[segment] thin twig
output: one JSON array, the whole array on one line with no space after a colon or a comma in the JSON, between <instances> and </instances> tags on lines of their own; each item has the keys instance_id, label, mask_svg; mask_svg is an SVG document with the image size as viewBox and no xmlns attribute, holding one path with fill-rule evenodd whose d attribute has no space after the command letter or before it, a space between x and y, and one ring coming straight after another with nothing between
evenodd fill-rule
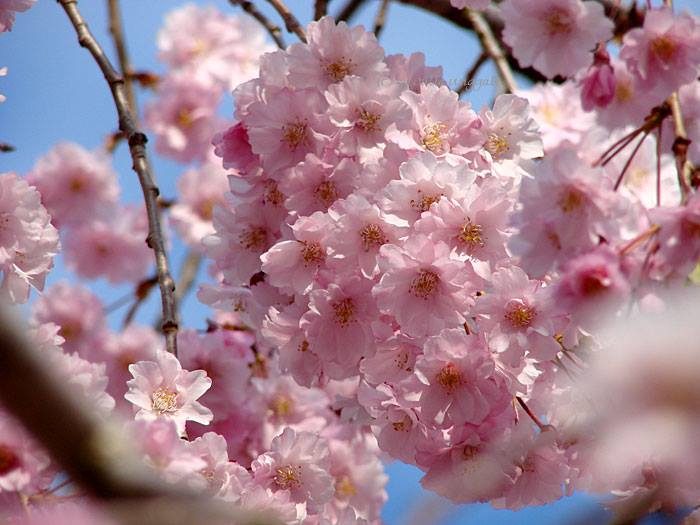
<instances>
[{"instance_id":1,"label":"thin twig","mask_svg":"<svg viewBox=\"0 0 700 525\"><path fill-rule=\"evenodd\" d=\"M674 124L675 138L673 145L673 152L675 156L679 183L682 197L682 203L686 202L691 192L691 188L689 183L691 174L694 168L687 155L690 143L684 123L678 95L675 91L668 100Z\"/></svg>"},{"instance_id":2,"label":"thin twig","mask_svg":"<svg viewBox=\"0 0 700 525\"><path fill-rule=\"evenodd\" d=\"M481 67L488 59L488 54L483 51L471 67L466 73L463 81L460 85L456 91L456 93L460 96L470 89L474 79L476 75Z\"/></svg>"},{"instance_id":3,"label":"thin twig","mask_svg":"<svg viewBox=\"0 0 700 525\"><path fill-rule=\"evenodd\" d=\"M481 44L482 48L489 56L494 63L506 93L514 93L517 89L517 85L503 49L494 35L489 23L480 12L467 8L465 10L467 18L471 21L475 32Z\"/></svg>"},{"instance_id":4,"label":"thin twig","mask_svg":"<svg viewBox=\"0 0 700 525\"><path fill-rule=\"evenodd\" d=\"M314 7L314 20L318 20L323 17L327 14L329 0L316 0Z\"/></svg>"},{"instance_id":5,"label":"thin twig","mask_svg":"<svg viewBox=\"0 0 700 525\"><path fill-rule=\"evenodd\" d=\"M521 397L517 396L515 398L519 404L526 413L530 418L537 426L541 431L545 431L551 429L551 425L546 425L541 422L537 416L533 413L524 400Z\"/></svg>"},{"instance_id":6,"label":"thin twig","mask_svg":"<svg viewBox=\"0 0 700 525\"><path fill-rule=\"evenodd\" d=\"M646 138L649 134L649 132L644 132L641 138L636 145L633 150L630 156L625 163L618 178L615 183L614 190L617 191L623 180L624 176L636 155Z\"/></svg>"},{"instance_id":7,"label":"thin twig","mask_svg":"<svg viewBox=\"0 0 700 525\"><path fill-rule=\"evenodd\" d=\"M306 44L307 41L305 32L298 20L294 15L281 0L267 0L270 5L276 10L283 20L286 28L288 32L296 34L299 39Z\"/></svg>"},{"instance_id":8,"label":"thin twig","mask_svg":"<svg viewBox=\"0 0 700 525\"><path fill-rule=\"evenodd\" d=\"M338 22L343 21L347 22L354 16L360 7L364 4L365 0L348 0L347 4L343 8L338 14L335 18Z\"/></svg>"},{"instance_id":9,"label":"thin twig","mask_svg":"<svg viewBox=\"0 0 700 525\"><path fill-rule=\"evenodd\" d=\"M162 302L163 320L161 328L165 336L167 351L177 354L177 336L178 326L176 304L174 296L174 282L169 272L168 263L160 221L160 211L157 204L159 192L147 160L146 149L147 136L137 128L126 97L123 78L116 71L105 54L102 48L91 33L77 6L77 0L59 0L75 29L80 45L89 51L102 72L109 86L118 115L120 129L127 138L132 159L132 167L138 176L144 197L148 217L149 231L146 241L148 245L154 252Z\"/></svg>"},{"instance_id":10,"label":"thin twig","mask_svg":"<svg viewBox=\"0 0 700 525\"><path fill-rule=\"evenodd\" d=\"M261 12L257 8L252 2L244 0L228 0L232 5L241 7L244 11L257 20L267 31L279 49L285 49L286 45L283 39L280 27L271 21Z\"/></svg>"},{"instance_id":11,"label":"thin twig","mask_svg":"<svg viewBox=\"0 0 700 525\"><path fill-rule=\"evenodd\" d=\"M119 0L108 0L109 31L112 37L116 51L121 73L124 80L124 86L126 93L126 97L133 116L136 123L138 123L138 108L133 83L133 73L127 49L123 27Z\"/></svg>"},{"instance_id":12,"label":"thin twig","mask_svg":"<svg viewBox=\"0 0 700 525\"><path fill-rule=\"evenodd\" d=\"M386 16L389 8L390 0L382 0L380 7L378 11L375 19L373 32L378 39L384 27L386 20Z\"/></svg>"},{"instance_id":13,"label":"thin twig","mask_svg":"<svg viewBox=\"0 0 700 525\"><path fill-rule=\"evenodd\" d=\"M10 144L2 142L0 142L0 152L5 153L7 153L15 151L15 147Z\"/></svg>"}]
</instances>

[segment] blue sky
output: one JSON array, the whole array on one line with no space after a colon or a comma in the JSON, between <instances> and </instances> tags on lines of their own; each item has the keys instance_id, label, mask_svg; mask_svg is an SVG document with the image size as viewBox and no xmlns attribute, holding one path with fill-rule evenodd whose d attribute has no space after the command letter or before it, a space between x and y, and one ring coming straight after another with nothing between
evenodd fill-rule
<instances>
[{"instance_id":1,"label":"blue sky","mask_svg":"<svg viewBox=\"0 0 700 525\"><path fill-rule=\"evenodd\" d=\"M64 13L55 0L39 0L34 8L18 17L12 33L0 35L0 67L9 66L8 76L0 79L0 93L7 95L7 101L0 105L0 140L15 145L17 152L0 155L0 172L9 171L25 174L40 156L61 140L73 141L91 149L99 146L106 135L115 129L116 118L107 86L88 53L80 48ZM551 525L567 523L597 508L594 500L587 496L575 496L550 505L516 512L492 510L488 505L450 506L445 501L422 492L418 483L421 473L414 468L396 463L387 467L391 478L388 489L390 497L384 515L386 525L471 524L526 524ZM472 35L414 8L392 3L381 40L388 54L423 51L430 65L442 65L449 84L456 85L479 53L476 40ZM161 72L164 68L156 61L155 36L165 13L184 2L171 0L121 0L128 42L135 68ZM120 146L113 158L126 202L141 202L141 196L125 146ZM105 1L84 0L78 5L99 41L113 55L107 33ZM174 196L175 182L183 170L182 166L152 155L159 184L165 197ZM201 326L207 312L191 296L182 307L185 326ZM107 304L129 292L131 287L113 287L100 280L90 285ZM465 97L478 110L495 96L493 86L470 91ZM288 0L287 4L305 24L311 16L313 0ZM359 22L370 28L380 2L372 0L360 11ZM159 309L158 297L154 293L141 312L140 319L149 324ZM184 256L183 247L175 240L172 247L171 264L176 274ZM56 268L49 277L49 284L61 279L73 279L59 257ZM676 0L676 7L700 12L697 0ZM224 0L195 3L216 6L226 12L237 12ZM481 70L477 78L490 81L496 74L488 63ZM119 327L122 310L110 316L112 327ZM232 114L232 102L229 96L222 109L226 115ZM334 13L345 1L330 1ZM274 17L266 3L261 1L263 11ZM602 522L603 518L598 514L589 523ZM293 37L286 35L286 42L293 42ZM142 92L140 103L148 98Z\"/></svg>"}]
</instances>

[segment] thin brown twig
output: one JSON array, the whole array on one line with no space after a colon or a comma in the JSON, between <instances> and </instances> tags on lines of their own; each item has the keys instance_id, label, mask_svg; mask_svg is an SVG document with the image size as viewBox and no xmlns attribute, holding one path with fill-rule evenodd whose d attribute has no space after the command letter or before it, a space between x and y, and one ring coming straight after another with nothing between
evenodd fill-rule
<instances>
[{"instance_id":1,"label":"thin brown twig","mask_svg":"<svg viewBox=\"0 0 700 525\"><path fill-rule=\"evenodd\" d=\"M178 327L176 303L174 296L174 282L170 274L167 255L160 220L160 212L157 202L159 192L147 159L146 145L147 139L146 135L138 129L128 103L124 87L124 80L113 67L102 48L91 33L77 6L77 0L58 0L76 31L80 45L88 50L101 70L109 86L118 116L119 128L127 138L132 159L132 167L138 176L144 197L148 219L149 231L146 241L154 253L162 303L163 321L161 328L165 336L167 351L177 354L177 335Z\"/></svg>"},{"instance_id":2,"label":"thin brown twig","mask_svg":"<svg viewBox=\"0 0 700 525\"><path fill-rule=\"evenodd\" d=\"M551 426L543 424L540 420L532 411L521 397L515 395L515 398L520 406L537 426L541 431L545 431L551 429Z\"/></svg>"},{"instance_id":3,"label":"thin brown twig","mask_svg":"<svg viewBox=\"0 0 700 525\"><path fill-rule=\"evenodd\" d=\"M109 28L117 55L119 66L124 82L124 88L126 92L126 97L134 119L138 124L138 109L135 92L133 84L133 73L127 49L123 26L119 0L107 0L108 6Z\"/></svg>"},{"instance_id":4,"label":"thin brown twig","mask_svg":"<svg viewBox=\"0 0 700 525\"><path fill-rule=\"evenodd\" d=\"M673 145L673 151L676 161L678 179L682 197L682 203L686 202L692 190L689 181L694 168L687 155L690 142L688 138L686 129L684 123L678 93L674 92L668 100L674 124L675 138Z\"/></svg>"},{"instance_id":5,"label":"thin brown twig","mask_svg":"<svg viewBox=\"0 0 700 525\"><path fill-rule=\"evenodd\" d=\"M388 11L390 0L382 0L374 22L374 27L373 32L378 39L380 35L384 28Z\"/></svg>"},{"instance_id":6,"label":"thin brown twig","mask_svg":"<svg viewBox=\"0 0 700 525\"><path fill-rule=\"evenodd\" d=\"M258 10L256 6L252 2L245 0L229 0L230 4L232 5L241 7L244 11L257 20L266 30L277 46L281 49L285 49L286 45L283 39L280 27L267 18L263 13Z\"/></svg>"},{"instance_id":7,"label":"thin brown twig","mask_svg":"<svg viewBox=\"0 0 700 525\"><path fill-rule=\"evenodd\" d=\"M476 75L481 67L488 59L488 55L486 52L482 52L474 63L466 73L463 81L460 85L456 91L459 96L465 93L471 86Z\"/></svg>"},{"instance_id":8,"label":"thin brown twig","mask_svg":"<svg viewBox=\"0 0 700 525\"><path fill-rule=\"evenodd\" d=\"M642 145L649 134L646 130L634 148L631 154L625 163L614 185L614 191L618 190L624 178L624 176L639 150Z\"/></svg>"},{"instance_id":9,"label":"thin brown twig","mask_svg":"<svg viewBox=\"0 0 700 525\"><path fill-rule=\"evenodd\" d=\"M326 15L328 10L328 6L329 0L316 0L314 6L314 20L318 20Z\"/></svg>"},{"instance_id":10,"label":"thin brown twig","mask_svg":"<svg viewBox=\"0 0 700 525\"><path fill-rule=\"evenodd\" d=\"M473 9L465 8L466 17L470 20L483 49L494 63L506 93L514 93L518 89L511 69L506 56L500 44L494 35L489 23L481 13Z\"/></svg>"},{"instance_id":11,"label":"thin brown twig","mask_svg":"<svg viewBox=\"0 0 700 525\"><path fill-rule=\"evenodd\" d=\"M307 42L305 32L298 20L294 15L281 0L267 0L270 5L276 10L283 20L286 28L288 32L296 34L301 41L305 43Z\"/></svg>"},{"instance_id":12,"label":"thin brown twig","mask_svg":"<svg viewBox=\"0 0 700 525\"><path fill-rule=\"evenodd\" d=\"M338 22L343 21L347 22L348 21L355 16L356 13L363 4L364 4L365 0L349 0L346 4L336 17L335 17Z\"/></svg>"}]
</instances>

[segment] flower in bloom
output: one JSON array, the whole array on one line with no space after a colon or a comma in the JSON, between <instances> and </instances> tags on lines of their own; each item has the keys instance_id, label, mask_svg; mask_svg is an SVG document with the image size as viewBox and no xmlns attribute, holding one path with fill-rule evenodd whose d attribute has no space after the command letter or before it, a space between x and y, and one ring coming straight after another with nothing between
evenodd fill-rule
<instances>
[{"instance_id":1,"label":"flower in bloom","mask_svg":"<svg viewBox=\"0 0 700 525\"><path fill-rule=\"evenodd\" d=\"M438 84L444 84L442 67L425 66L425 54L417 52L407 56L399 54L387 56L385 60L390 72L390 77L394 80L407 83L410 90L420 93L421 85L425 83Z\"/></svg>"},{"instance_id":2,"label":"flower in bloom","mask_svg":"<svg viewBox=\"0 0 700 525\"><path fill-rule=\"evenodd\" d=\"M328 445L325 440L309 432L297 432L287 427L283 432L272 441L269 451L259 456L252 463L253 476L255 481L274 491L288 491L292 500L298 503L307 502L307 510L316 511L324 504L330 501L333 496L333 479L329 473L330 466Z\"/></svg>"},{"instance_id":3,"label":"flower in bloom","mask_svg":"<svg viewBox=\"0 0 700 525\"><path fill-rule=\"evenodd\" d=\"M16 13L25 11L32 7L37 0L3 0L0 3L0 32L10 31L14 23Z\"/></svg>"},{"instance_id":4,"label":"flower in bloom","mask_svg":"<svg viewBox=\"0 0 700 525\"><path fill-rule=\"evenodd\" d=\"M9 492L32 491L46 488L49 484L54 475L53 469L49 469L50 461L48 455L36 445L32 439L23 429L20 424L3 411L0 411L0 495Z\"/></svg>"},{"instance_id":5,"label":"flower in bloom","mask_svg":"<svg viewBox=\"0 0 700 525\"><path fill-rule=\"evenodd\" d=\"M166 15L163 28L159 31L157 39L159 58L172 68L202 75L231 89L255 76L259 63L259 56L272 49L265 41L264 33L258 24L248 17L238 16L226 16L215 7L204 7L188 4Z\"/></svg>"},{"instance_id":6,"label":"flower in bloom","mask_svg":"<svg viewBox=\"0 0 700 525\"><path fill-rule=\"evenodd\" d=\"M483 131L487 137L483 147L495 161L518 158L527 159L537 158L543 156L543 148L542 141L537 124L530 116L530 106L526 99L510 94L506 94L497 96L492 110L485 108L480 115L483 122Z\"/></svg>"},{"instance_id":7,"label":"flower in bloom","mask_svg":"<svg viewBox=\"0 0 700 525\"><path fill-rule=\"evenodd\" d=\"M221 128L221 119L215 114L221 97L221 88L206 79L182 72L169 75L159 84L156 98L146 106L144 113L146 123L153 131L156 138L156 150L160 153L182 163L205 160L208 152L211 148L211 140L216 130Z\"/></svg>"},{"instance_id":8,"label":"flower in bloom","mask_svg":"<svg viewBox=\"0 0 700 525\"><path fill-rule=\"evenodd\" d=\"M385 73L386 67L383 61L384 52L373 33L367 31L361 26L349 28L345 22L335 23L331 17L324 17L318 21L310 23L306 31L308 44L294 44L288 49L289 71L289 80L295 88L304 88L325 89L328 85L341 81L347 76L357 76L367 78Z\"/></svg>"},{"instance_id":9,"label":"flower in bloom","mask_svg":"<svg viewBox=\"0 0 700 525\"><path fill-rule=\"evenodd\" d=\"M403 332L411 336L420 337L438 332L442 329L461 325L464 321L468 309L473 303L472 294L476 292L480 280L473 271L469 262L452 257L450 247L442 242L434 242L424 235L418 234L408 238L401 246L387 244L380 248L379 266L383 276L372 290L381 311L393 315L401 326Z\"/></svg>"},{"instance_id":10,"label":"flower in bloom","mask_svg":"<svg viewBox=\"0 0 700 525\"><path fill-rule=\"evenodd\" d=\"M580 81L581 87L581 99L583 111L590 111L597 107L603 108L609 105L615 97L616 91L616 85L615 72L610 62L610 58L605 47L599 46L594 55L594 62L585 75Z\"/></svg>"},{"instance_id":11,"label":"flower in bloom","mask_svg":"<svg viewBox=\"0 0 700 525\"><path fill-rule=\"evenodd\" d=\"M194 421L205 425L212 421L213 413L197 401L211 387L211 381L203 370L191 371L183 370L177 358L168 352L159 351L155 361L141 361L128 366L133 378L126 383L129 389L124 397L135 406L136 419L153 420L160 418L171 420L175 423L179 434L184 435L186 421Z\"/></svg>"},{"instance_id":12,"label":"flower in bloom","mask_svg":"<svg viewBox=\"0 0 700 525\"><path fill-rule=\"evenodd\" d=\"M522 67L532 66L549 78L560 75L568 78L592 62L592 51L597 43L608 39L612 36L613 22L605 17L603 8L599 3L592 1L570 0L508 0L501 5L501 12L505 25L503 36L504 40L512 49L514 55Z\"/></svg>"},{"instance_id":13,"label":"flower in bloom","mask_svg":"<svg viewBox=\"0 0 700 525\"><path fill-rule=\"evenodd\" d=\"M215 155L221 158L224 169L233 169L238 170L241 175L250 175L254 169L258 166L258 158L252 151L247 131L241 122L239 122L224 131L220 132L213 136L212 143L215 147L214 151Z\"/></svg>"},{"instance_id":14,"label":"flower in bloom","mask_svg":"<svg viewBox=\"0 0 700 525\"><path fill-rule=\"evenodd\" d=\"M0 270L3 274L3 278L0 293L13 302L27 302L30 287L43 289L45 277L53 265L53 258L59 250L58 232L50 222L50 217L40 200L40 194L14 173L2 173L0 177Z\"/></svg>"},{"instance_id":15,"label":"flower in bloom","mask_svg":"<svg viewBox=\"0 0 700 525\"><path fill-rule=\"evenodd\" d=\"M649 10L645 15L643 27L634 29L625 34L620 52L620 58L625 61L631 72L640 79L643 87L656 92L658 101L663 100L679 87L692 81L698 76L700 60L700 23L696 17L688 13L674 14L670 7Z\"/></svg>"},{"instance_id":16,"label":"flower in bloom","mask_svg":"<svg viewBox=\"0 0 700 525\"><path fill-rule=\"evenodd\" d=\"M39 159L27 177L28 182L38 188L42 198L42 202L51 215L53 224L59 227L66 225L78 226L100 218L104 219L110 215L119 198L119 189L116 175L106 154L99 152L91 152L74 143L60 143Z\"/></svg>"},{"instance_id":17,"label":"flower in bloom","mask_svg":"<svg viewBox=\"0 0 700 525\"><path fill-rule=\"evenodd\" d=\"M152 253L146 244L148 228L145 210L136 208L125 208L117 211L109 220L95 221L74 229L66 239L66 264L82 277L91 278L105 277L110 283L129 282L136 282L145 277L152 260Z\"/></svg>"},{"instance_id":18,"label":"flower in bloom","mask_svg":"<svg viewBox=\"0 0 700 525\"><path fill-rule=\"evenodd\" d=\"M190 169L183 174L177 183L179 198L177 203L170 209L170 219L174 226L187 244L191 247L200 251L204 249L201 243L203 238L215 232L212 221L214 206L223 203L223 196L228 188L226 173L217 165L210 161L196 169Z\"/></svg>"}]
</instances>

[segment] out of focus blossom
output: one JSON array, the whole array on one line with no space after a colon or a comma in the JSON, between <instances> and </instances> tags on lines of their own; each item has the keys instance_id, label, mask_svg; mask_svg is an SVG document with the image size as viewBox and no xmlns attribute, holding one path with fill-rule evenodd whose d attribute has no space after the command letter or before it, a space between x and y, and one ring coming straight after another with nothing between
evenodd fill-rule
<instances>
[{"instance_id":1,"label":"out of focus blossom","mask_svg":"<svg viewBox=\"0 0 700 525\"><path fill-rule=\"evenodd\" d=\"M37 0L0 0L0 32L10 31L14 23L16 13L25 11L32 7Z\"/></svg>"}]
</instances>

